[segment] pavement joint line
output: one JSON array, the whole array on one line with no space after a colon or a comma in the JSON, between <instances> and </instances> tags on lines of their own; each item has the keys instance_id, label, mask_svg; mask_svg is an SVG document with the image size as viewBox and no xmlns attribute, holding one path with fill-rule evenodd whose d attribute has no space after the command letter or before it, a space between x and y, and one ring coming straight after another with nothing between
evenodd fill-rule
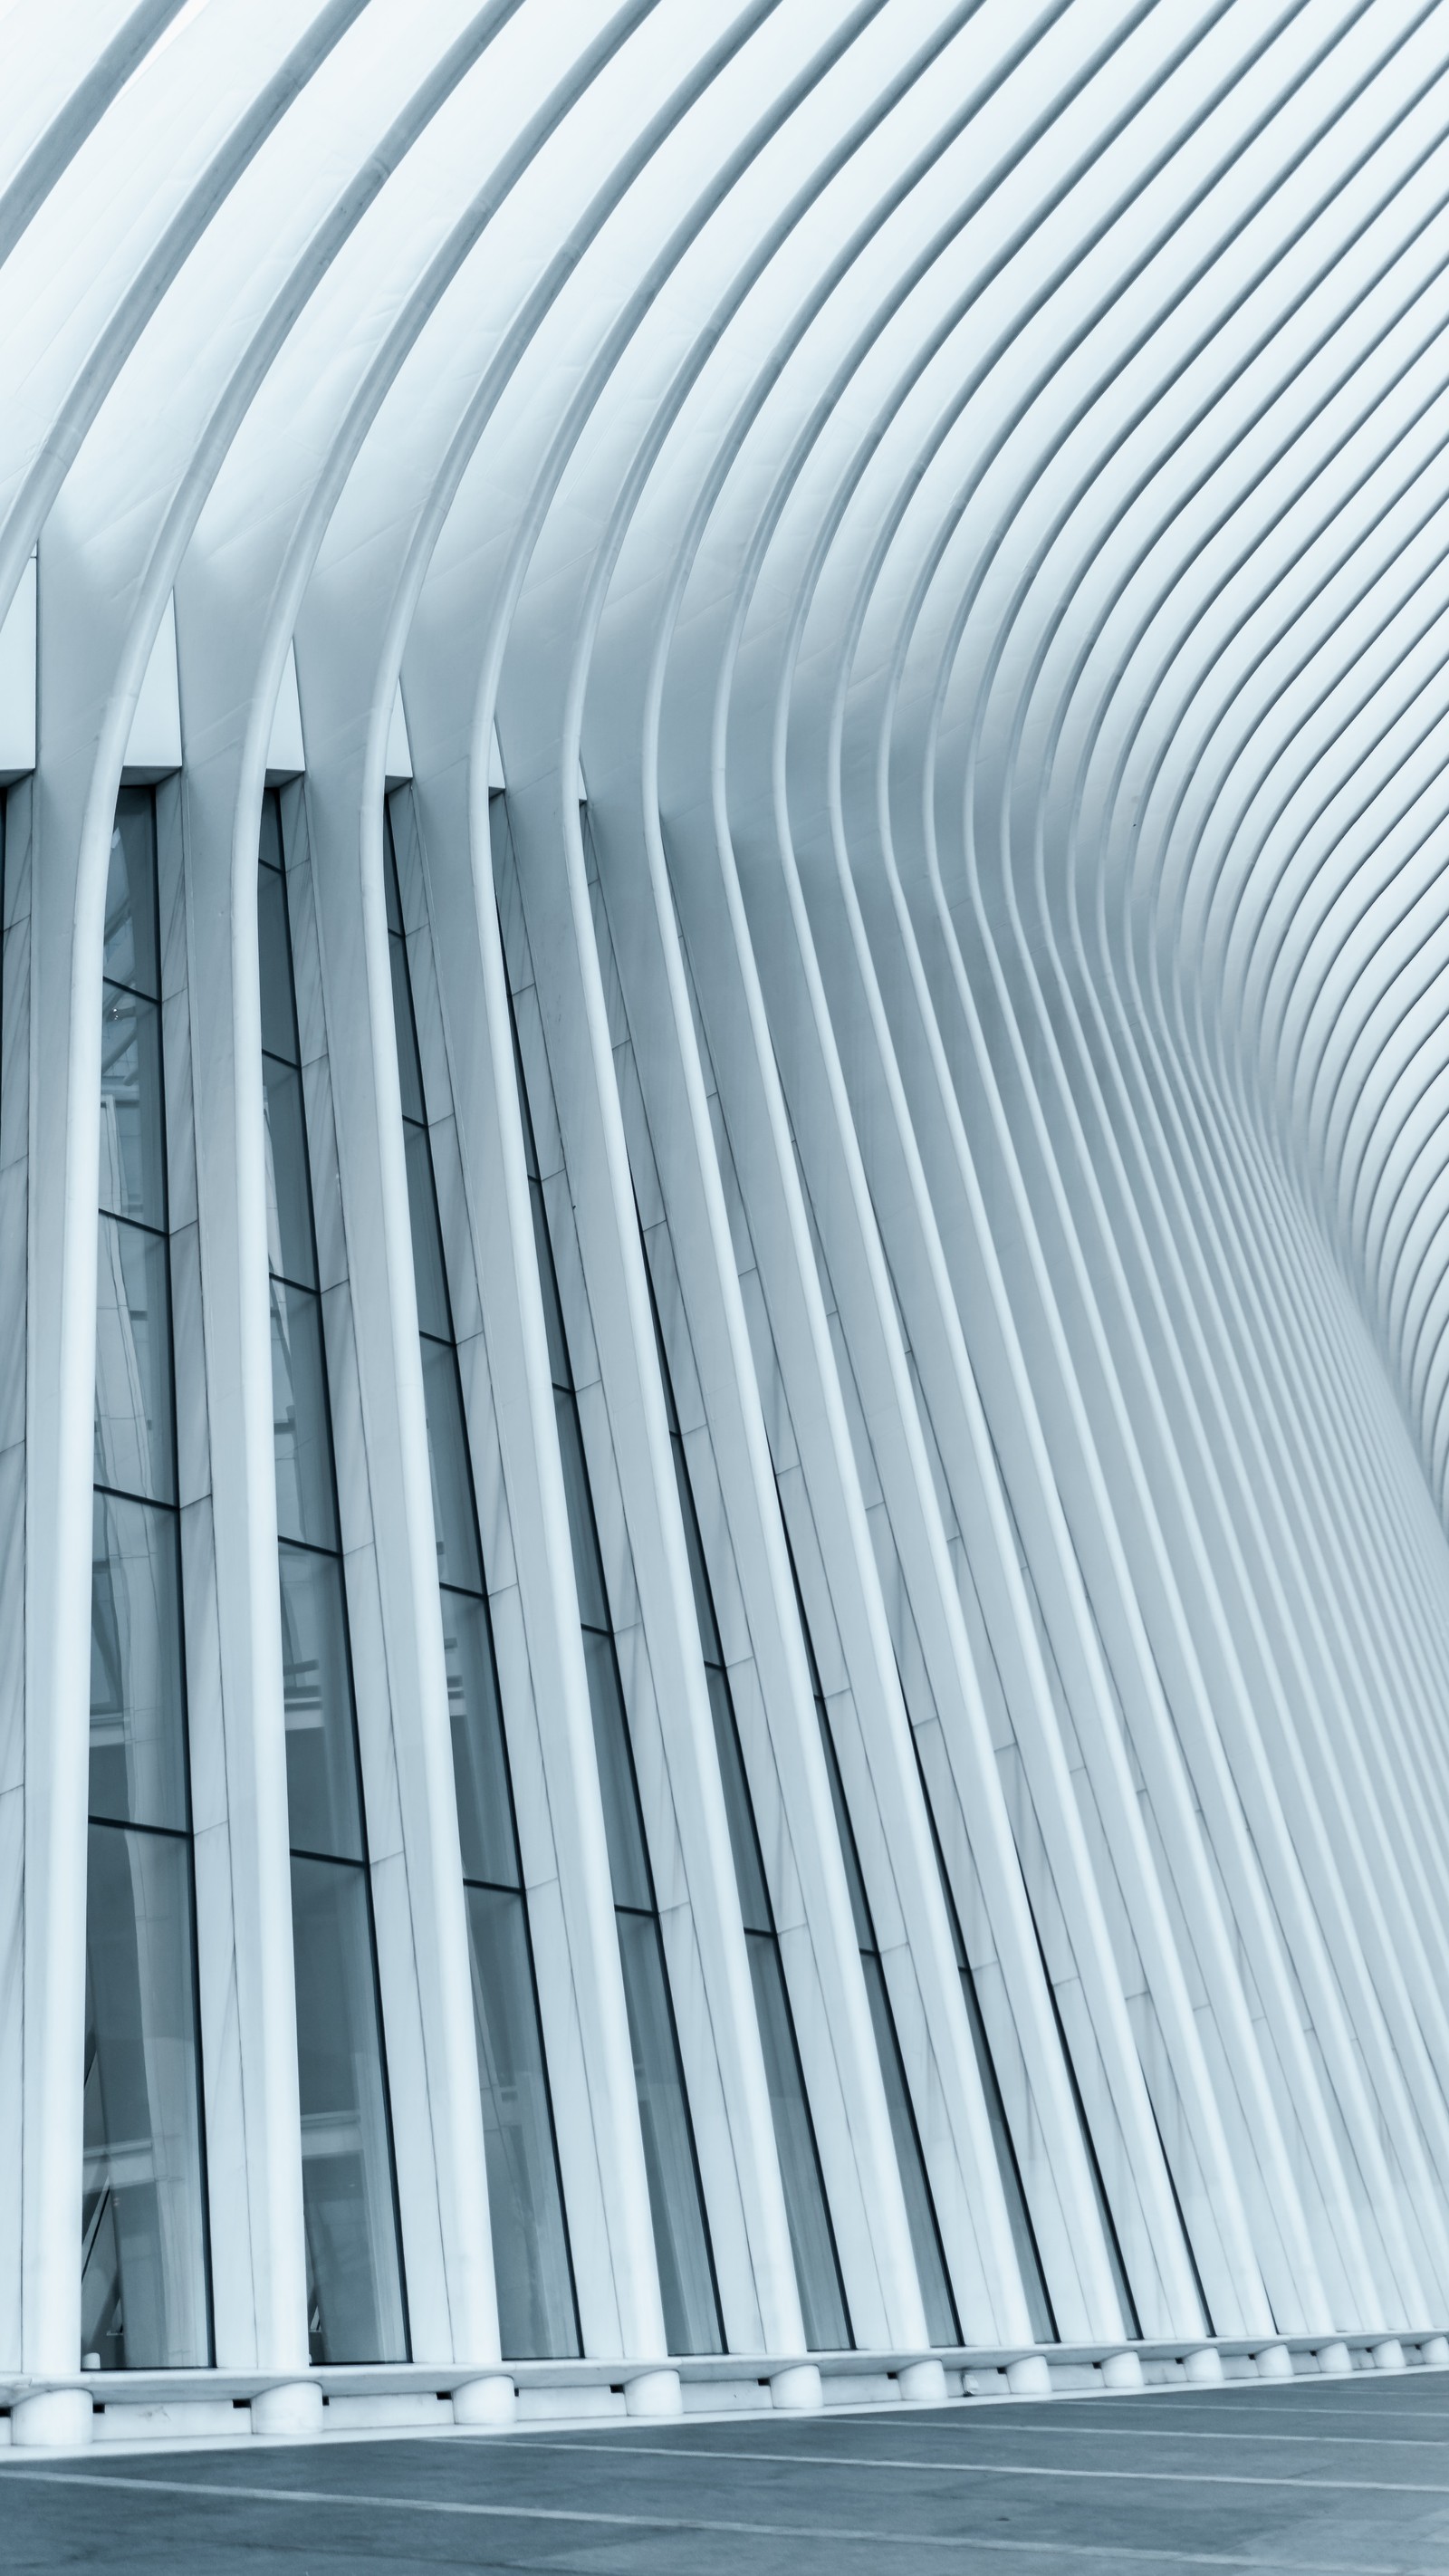
<instances>
[{"instance_id":1,"label":"pavement joint line","mask_svg":"<svg viewBox=\"0 0 1449 2576\"><path fill-rule=\"evenodd\" d=\"M1282 2477L1187 2470L1139 2470L1128 2468L1080 2468L1054 2464L882 2457L662 2444L547 2441L530 2446L576 2453L626 2451L633 2456L827 2467L838 2472L856 2468L889 2470L899 2474L989 2475L1136 2482L1287 2487L1297 2491L1311 2476L1315 2489L1435 2495L1449 2493L1449 2482L1324 2479L1307 2468Z\"/></svg>"},{"instance_id":2,"label":"pavement joint line","mask_svg":"<svg viewBox=\"0 0 1449 2576\"><path fill-rule=\"evenodd\" d=\"M1167 2441L1275 2442L1343 2446L1407 2447L1424 2453L1449 2448L1449 2428L1435 2438L1364 2431L1360 2434L1307 2431L1257 2432L1225 2431L1205 2426L1176 2427L1121 2425L1092 2426L1074 2423L1057 2429L1035 2424L993 2422L992 2434L1055 2439L1070 2437L1099 2439L1115 2434L1125 2438Z\"/></svg>"},{"instance_id":3,"label":"pavement joint line","mask_svg":"<svg viewBox=\"0 0 1449 2576\"><path fill-rule=\"evenodd\" d=\"M292 2488L271 2488L27 2468L25 2481L45 2485L92 2486L194 2498L383 2509L448 2516L532 2521L667 2532L858 2543L877 2549L903 2536L880 2531L817 2525L783 2525L715 2519L589 2512L578 2509ZM1304 2561L1231 2554L969 2534L949 2535L910 2535L906 2545L915 2549L974 2549L1019 2555L1253 2571L1255 2576L1304 2576ZM1351 2562L1319 2562L1317 2576L1407 2576L1406 2561L1372 2565L1358 2558Z\"/></svg>"},{"instance_id":4,"label":"pavement joint line","mask_svg":"<svg viewBox=\"0 0 1449 2576\"><path fill-rule=\"evenodd\" d=\"M1319 2492L1449 2496L1449 2482L1328 2478L1306 2468L1290 2476L1202 2471L1069 2466L1045 2463L897 2460L867 2457L844 2458L836 2454L704 2448L642 2443L627 2446L629 2456L827 2468L838 2473L850 2469L885 2469L918 2477L932 2472L959 2477L1047 2478L1070 2482L1212 2485ZM165 2481L127 2479L106 2471L47 2472L27 2467L15 2471L20 2478L63 2476L67 2483L151 2486L159 2491L200 2492L247 2497L294 2493L311 2501L333 2501L326 2492L295 2489L264 2490L202 2479ZM618 2454L623 2445L581 2442L534 2445L566 2452ZM429 2510L494 2510L427 2500ZM398 2497L386 2500L405 2505L410 2499ZM591 2519L570 2513L565 2519Z\"/></svg>"}]
</instances>

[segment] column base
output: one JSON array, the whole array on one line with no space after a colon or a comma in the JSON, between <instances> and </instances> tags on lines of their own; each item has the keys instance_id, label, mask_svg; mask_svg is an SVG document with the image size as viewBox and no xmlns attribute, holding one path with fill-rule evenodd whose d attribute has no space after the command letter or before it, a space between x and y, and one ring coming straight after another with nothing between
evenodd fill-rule
<instances>
[{"instance_id":1,"label":"column base","mask_svg":"<svg viewBox=\"0 0 1449 2576\"><path fill-rule=\"evenodd\" d=\"M942 2405L949 2401L944 2366L936 2359L925 2359L907 2365L896 2374L896 2383L900 2398L905 2403L916 2405Z\"/></svg>"},{"instance_id":2,"label":"column base","mask_svg":"<svg viewBox=\"0 0 1449 2576\"><path fill-rule=\"evenodd\" d=\"M626 2412L631 2416L660 2418L681 2416L683 2409L679 2374L673 2368L662 2367L641 2372L625 2382L624 2392Z\"/></svg>"},{"instance_id":3,"label":"column base","mask_svg":"<svg viewBox=\"0 0 1449 2576\"><path fill-rule=\"evenodd\" d=\"M91 2397L83 2388L52 2388L21 2398L11 2409L11 2441L17 2446L63 2449L90 2445L94 2421Z\"/></svg>"},{"instance_id":4,"label":"column base","mask_svg":"<svg viewBox=\"0 0 1449 2576\"><path fill-rule=\"evenodd\" d=\"M1043 2354L1029 2354L1010 2362L1006 2368L1006 2381L1009 2392L1014 2395L1033 2396L1046 2396L1051 2394L1051 2381L1049 2364Z\"/></svg>"},{"instance_id":5,"label":"column base","mask_svg":"<svg viewBox=\"0 0 1449 2576\"><path fill-rule=\"evenodd\" d=\"M1187 2381L1194 2386L1217 2386L1223 2384L1224 2374L1220 2355L1214 2346L1205 2346L1184 2355L1184 2368Z\"/></svg>"},{"instance_id":6,"label":"column base","mask_svg":"<svg viewBox=\"0 0 1449 2576\"><path fill-rule=\"evenodd\" d=\"M1352 2374L1352 2360L1347 2345L1341 2340L1335 2339L1319 2348L1316 2356L1319 2373L1329 2376L1344 2376Z\"/></svg>"},{"instance_id":7,"label":"column base","mask_svg":"<svg viewBox=\"0 0 1449 2576\"><path fill-rule=\"evenodd\" d=\"M1108 2356L1101 2365L1104 2388L1114 2391L1140 2390L1144 2384L1140 2358L1134 2350L1126 2350Z\"/></svg>"},{"instance_id":8,"label":"column base","mask_svg":"<svg viewBox=\"0 0 1449 2576\"><path fill-rule=\"evenodd\" d=\"M250 2406L252 2431L255 2435L306 2440L320 2437L324 2429L323 2394L316 2380L298 2380L279 2384L253 2395Z\"/></svg>"},{"instance_id":9,"label":"column base","mask_svg":"<svg viewBox=\"0 0 1449 2576\"><path fill-rule=\"evenodd\" d=\"M1261 2349L1255 2356L1256 2372L1260 2379L1272 2381L1290 2380L1293 2375L1291 2356L1283 2344L1274 2344Z\"/></svg>"},{"instance_id":10,"label":"column base","mask_svg":"<svg viewBox=\"0 0 1449 2576\"><path fill-rule=\"evenodd\" d=\"M1375 2369L1386 2371L1402 2371L1406 2366L1402 2345L1398 2337L1388 2337L1370 2347L1371 2355Z\"/></svg>"},{"instance_id":11,"label":"column base","mask_svg":"<svg viewBox=\"0 0 1449 2576\"><path fill-rule=\"evenodd\" d=\"M812 2362L788 2365L772 2375L769 2382L772 2406L783 2411L819 2411L823 2405L823 2391L818 2366Z\"/></svg>"},{"instance_id":12,"label":"column base","mask_svg":"<svg viewBox=\"0 0 1449 2576\"><path fill-rule=\"evenodd\" d=\"M517 2419L517 2400L515 2387L511 2378L501 2373L489 2373L465 2382L452 2391L452 2406L455 2423L472 2427L510 2427Z\"/></svg>"},{"instance_id":13,"label":"column base","mask_svg":"<svg viewBox=\"0 0 1449 2576\"><path fill-rule=\"evenodd\" d=\"M1435 2335L1425 2340L1419 2348L1422 2366L1441 2368L1449 2364L1449 2339L1442 2335Z\"/></svg>"}]
</instances>

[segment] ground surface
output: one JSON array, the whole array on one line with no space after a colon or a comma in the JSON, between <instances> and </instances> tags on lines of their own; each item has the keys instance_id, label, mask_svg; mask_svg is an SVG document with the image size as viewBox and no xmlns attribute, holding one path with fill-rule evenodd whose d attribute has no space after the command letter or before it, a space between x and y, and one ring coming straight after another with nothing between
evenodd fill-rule
<instances>
[{"instance_id":1,"label":"ground surface","mask_svg":"<svg viewBox=\"0 0 1449 2576\"><path fill-rule=\"evenodd\" d=\"M1449 2373L1125 2398L834 2417L635 2427L589 2433L285 2446L0 2464L0 2564L9 2576L87 2566L114 2576L177 2570L189 2575L414 2576L441 2569L584 2571L593 2576L926 2576L926 2570L1024 2576L1173 2576L1181 2569L1293 2570L1297 2576L1449 2576Z\"/></svg>"}]
</instances>

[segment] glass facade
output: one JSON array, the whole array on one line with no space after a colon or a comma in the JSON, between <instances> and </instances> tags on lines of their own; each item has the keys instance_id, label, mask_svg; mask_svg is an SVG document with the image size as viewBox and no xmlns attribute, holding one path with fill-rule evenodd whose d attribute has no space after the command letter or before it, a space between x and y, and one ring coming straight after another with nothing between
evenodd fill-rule
<instances>
[{"instance_id":1,"label":"glass facade","mask_svg":"<svg viewBox=\"0 0 1449 2576\"><path fill-rule=\"evenodd\" d=\"M930 2340L937 2346L958 2345L962 2338L932 2194L854 1834L851 1827L825 1702L816 1688L816 1706L862 1967Z\"/></svg>"},{"instance_id":2,"label":"glass facade","mask_svg":"<svg viewBox=\"0 0 1449 2576\"><path fill-rule=\"evenodd\" d=\"M407 2359L409 2350L332 1441L332 1429L280 801L270 790L263 803L258 892L275 1453L309 2339L312 2361L333 2364Z\"/></svg>"},{"instance_id":3,"label":"glass facade","mask_svg":"<svg viewBox=\"0 0 1449 2576\"><path fill-rule=\"evenodd\" d=\"M853 2343L846 2298L805 2085L728 1676L703 1549L689 1469L658 1312L654 1306L655 1337L721 1777L807 2347L813 2350L842 2350Z\"/></svg>"},{"instance_id":4,"label":"glass facade","mask_svg":"<svg viewBox=\"0 0 1449 2576\"><path fill-rule=\"evenodd\" d=\"M536 1242L601 1789L661 2292L669 2349L680 2354L716 2352L725 2347L721 2313L616 1650L527 1091L515 1025L515 1051Z\"/></svg>"},{"instance_id":5,"label":"glass facade","mask_svg":"<svg viewBox=\"0 0 1449 2576\"><path fill-rule=\"evenodd\" d=\"M1034 2338L1045 2343L1060 2338L986 2029L958 1914L923 1779L939 1879L946 1908L956 1962L1019 2269ZM1090 2155L1090 2138L1083 2123L1085 2142Z\"/></svg>"},{"instance_id":6,"label":"glass facade","mask_svg":"<svg viewBox=\"0 0 1449 2576\"><path fill-rule=\"evenodd\" d=\"M918 2269L932 2341L938 2344L960 2343L961 2334L907 2085L846 1801L809 1624L792 1552L792 1575L846 1871ZM1057 2340L1057 2330L968 1957L923 1778L922 1784L937 1866L1017 2259L1035 2340Z\"/></svg>"},{"instance_id":7,"label":"glass facade","mask_svg":"<svg viewBox=\"0 0 1449 2576\"><path fill-rule=\"evenodd\" d=\"M156 827L153 791L124 789L118 802L108 867L102 1000L100 1206L97 1272L83 2164L81 2361L86 2368L195 2367L211 2360L206 2199L201 2107L172 1332Z\"/></svg>"},{"instance_id":8,"label":"glass facade","mask_svg":"<svg viewBox=\"0 0 1449 2576\"><path fill-rule=\"evenodd\" d=\"M387 810L384 837L389 945L452 1740L469 1933L501 2348L507 2357L569 2357L580 2352L579 2328L482 1554L426 1109L392 811Z\"/></svg>"}]
</instances>

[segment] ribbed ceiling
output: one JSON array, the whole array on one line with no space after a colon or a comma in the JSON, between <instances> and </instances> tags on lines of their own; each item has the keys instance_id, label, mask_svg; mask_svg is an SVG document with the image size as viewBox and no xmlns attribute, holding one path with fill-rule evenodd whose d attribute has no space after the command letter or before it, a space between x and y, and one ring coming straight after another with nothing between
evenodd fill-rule
<instances>
[{"instance_id":1,"label":"ribbed ceiling","mask_svg":"<svg viewBox=\"0 0 1449 2576\"><path fill-rule=\"evenodd\" d=\"M899 1013L909 984L975 1115L998 1122L1083 1235L1106 1233L1126 1271L1215 1265L1214 1310L1324 1299L1327 1342L1359 1328L1333 1301L1347 1282L1441 1503L1449 1464L1444 828L1446 33L1433 5L1119 5L760 0L734 14L687 0L636 0L612 14L567 0L172 1L14 4L0 22L5 107L0 142L0 612L42 544L41 739L104 806L167 597L175 592L188 757L235 735L241 806L252 801L293 632L309 735L365 728L378 778L399 672L418 762L476 756L496 723L510 785L572 771L662 829L676 866L727 833L745 890L765 870L901 990L838 963L860 1013Z\"/></svg>"}]
</instances>

